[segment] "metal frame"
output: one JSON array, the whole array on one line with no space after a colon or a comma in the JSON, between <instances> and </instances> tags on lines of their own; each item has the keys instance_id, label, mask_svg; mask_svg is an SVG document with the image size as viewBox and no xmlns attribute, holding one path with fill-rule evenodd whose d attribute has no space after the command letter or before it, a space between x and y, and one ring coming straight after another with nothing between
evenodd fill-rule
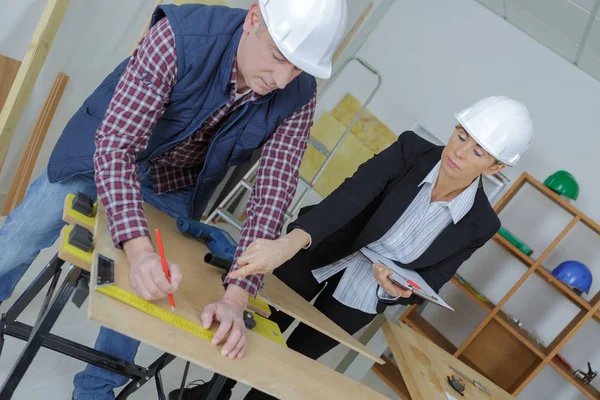
<instances>
[{"instance_id":1,"label":"metal frame","mask_svg":"<svg viewBox=\"0 0 600 400\"><path fill-rule=\"evenodd\" d=\"M89 273L71 265L66 278L54 296L64 261L55 255L52 259L6 313L2 314L0 321L0 355L3 347L5 335L28 341L0 389L0 398L4 400L10 399L41 347L49 349L79 360L127 377L133 380L120 392L116 399L123 400L136 391L153 377L155 379L159 400L166 400L163 388L160 371L176 358L172 355L166 352L147 368L126 361L50 333L51 330L63 309L82 280L89 281ZM28 325L17 321L18 317L37 295L51 280L50 285L34 326ZM216 400L216 396L207 399Z\"/></svg>"}]
</instances>

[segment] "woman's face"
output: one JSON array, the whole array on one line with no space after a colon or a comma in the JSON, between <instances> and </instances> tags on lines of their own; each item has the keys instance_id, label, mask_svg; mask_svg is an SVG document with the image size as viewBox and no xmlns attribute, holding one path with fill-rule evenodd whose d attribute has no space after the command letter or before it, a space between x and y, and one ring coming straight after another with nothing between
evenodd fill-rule
<instances>
[{"instance_id":1,"label":"woman's face","mask_svg":"<svg viewBox=\"0 0 600 400\"><path fill-rule=\"evenodd\" d=\"M458 124L442 153L441 160L441 167L449 177L456 178L463 180L471 181L481 174L490 175L499 171L506 166L498 164L494 157L490 155L466 132L462 126Z\"/></svg>"}]
</instances>

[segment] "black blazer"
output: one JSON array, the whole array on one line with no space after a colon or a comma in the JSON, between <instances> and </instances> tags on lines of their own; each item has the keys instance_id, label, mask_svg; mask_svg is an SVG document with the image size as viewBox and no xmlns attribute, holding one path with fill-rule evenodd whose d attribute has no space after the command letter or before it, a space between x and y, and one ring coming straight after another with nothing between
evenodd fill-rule
<instances>
[{"instance_id":1,"label":"black blazer","mask_svg":"<svg viewBox=\"0 0 600 400\"><path fill-rule=\"evenodd\" d=\"M405 211L420 190L418 186L440 159L443 147L432 144L411 131L406 131L400 135L396 142L361 165L353 176L347 179L318 205L303 208L297 220L289 224L287 232L299 227L311 235L312 243L308 250L303 250L287 263L300 264L312 270L338 260L358 250L379 239L389 230ZM450 280L461 264L492 237L500 227L500 221L488 200L480 181L472 209L456 224L450 223L419 258L408 264L399 266L416 270L437 293L444 284ZM424 301L417 295L388 304L420 304Z\"/></svg>"}]
</instances>

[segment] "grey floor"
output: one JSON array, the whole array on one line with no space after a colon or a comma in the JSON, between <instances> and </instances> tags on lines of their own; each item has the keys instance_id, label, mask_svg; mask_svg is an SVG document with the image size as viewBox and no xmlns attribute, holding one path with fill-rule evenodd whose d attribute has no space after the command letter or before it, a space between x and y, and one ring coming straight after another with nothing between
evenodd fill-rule
<instances>
[{"instance_id":1,"label":"grey floor","mask_svg":"<svg viewBox=\"0 0 600 400\"><path fill-rule=\"evenodd\" d=\"M42 348L13 396L15 400L28 399L66 400L71 399L73 375L86 366L81 362ZM51 332L92 347L100 326L87 319L87 303L80 309L69 303ZM0 312L5 312L12 303L35 277L55 252L55 247L42 252L18 285L11 299L2 304ZM0 361L0 380L4 381L25 342L11 338L6 338ZM177 359L166 368L162 374L164 385L167 392L179 386L185 362ZM399 399L388 386L370 371L363 379L362 383L392 399ZM157 349L141 344L135 363L142 365L148 365L162 353ZM347 352L342 346L338 346L318 360L327 366L335 367ZM20 321L33 324L43 299L43 294L40 294L22 314ZM157 399L154 382L151 381L129 398L133 399ZM191 366L188 380L199 379L209 380L213 373L200 367ZM239 384L234 391L233 400L243 399L249 387ZM0 218L0 225L5 221Z\"/></svg>"}]
</instances>

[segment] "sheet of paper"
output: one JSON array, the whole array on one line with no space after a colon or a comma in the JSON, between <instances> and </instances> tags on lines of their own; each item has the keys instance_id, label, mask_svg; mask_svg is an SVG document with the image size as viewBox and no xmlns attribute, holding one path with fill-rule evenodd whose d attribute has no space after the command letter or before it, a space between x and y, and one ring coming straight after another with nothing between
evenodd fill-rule
<instances>
[{"instance_id":1,"label":"sheet of paper","mask_svg":"<svg viewBox=\"0 0 600 400\"><path fill-rule=\"evenodd\" d=\"M447 392L446 391L447 400L458 400L453 396L451 395Z\"/></svg>"},{"instance_id":2,"label":"sheet of paper","mask_svg":"<svg viewBox=\"0 0 600 400\"><path fill-rule=\"evenodd\" d=\"M454 309L447 304L426 282L416 271L399 267L398 265L391 260L372 251L364 247L361 252L374 263L378 263L388 266L392 271L391 279L396 283L401 286L412 290L414 294L450 310L454 311Z\"/></svg>"}]
</instances>

